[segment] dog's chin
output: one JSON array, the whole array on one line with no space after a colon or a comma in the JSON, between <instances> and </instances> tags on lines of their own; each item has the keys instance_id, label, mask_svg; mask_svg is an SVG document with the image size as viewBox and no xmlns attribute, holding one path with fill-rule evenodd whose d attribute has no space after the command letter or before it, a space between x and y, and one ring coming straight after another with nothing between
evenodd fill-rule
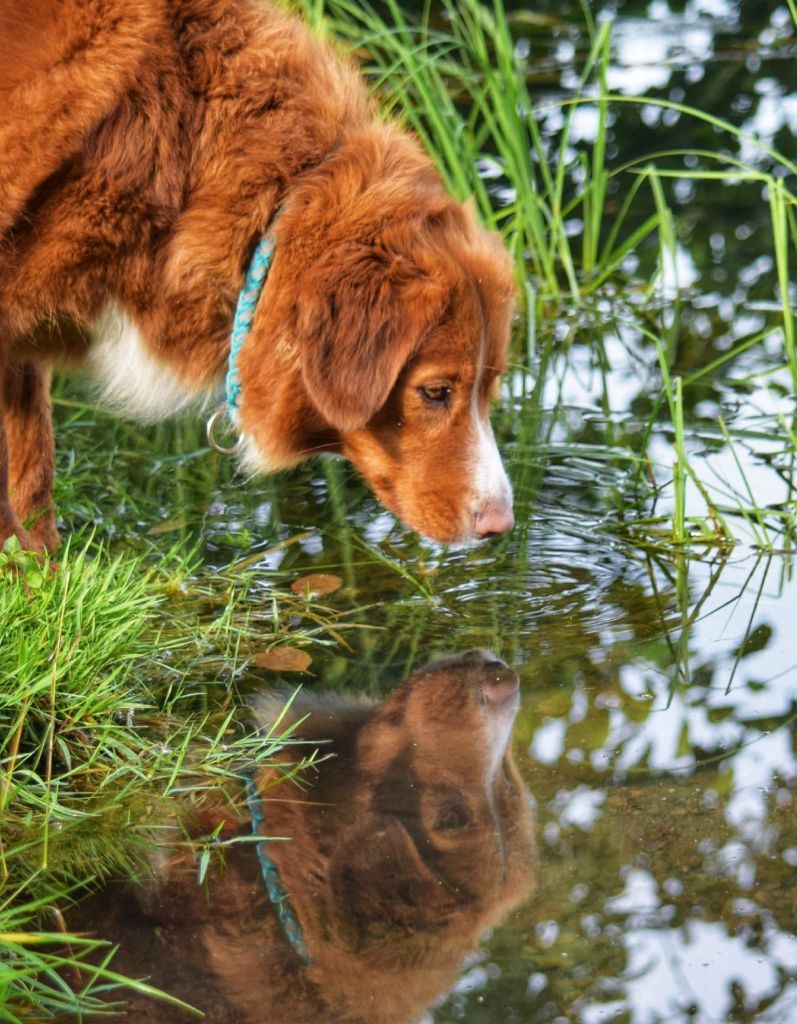
<instances>
[{"instance_id":1,"label":"dog's chin","mask_svg":"<svg viewBox=\"0 0 797 1024\"><path fill-rule=\"evenodd\" d=\"M375 493L383 505L401 521L404 526L418 534L426 540L445 547L451 551L467 551L483 545L486 541L499 537L500 533L489 533L483 536L477 534L471 514L461 516L458 522L451 516L451 526L441 517L431 517L415 513L397 500L394 495L385 495L374 486Z\"/></svg>"},{"instance_id":2,"label":"dog's chin","mask_svg":"<svg viewBox=\"0 0 797 1024\"><path fill-rule=\"evenodd\" d=\"M478 537L461 522L451 527L442 525L438 522L430 522L421 515L408 514L393 494L386 495L381 492L381 488L374 488L378 498L384 506L400 520L405 527L421 536L425 540L453 551L472 549L483 541Z\"/></svg>"},{"instance_id":3,"label":"dog's chin","mask_svg":"<svg viewBox=\"0 0 797 1024\"><path fill-rule=\"evenodd\" d=\"M497 539L497 535L478 536L471 530L463 530L458 533L442 533L432 532L415 523L402 517L402 522L425 539L446 548L449 552L466 552L484 546L488 541Z\"/></svg>"},{"instance_id":4,"label":"dog's chin","mask_svg":"<svg viewBox=\"0 0 797 1024\"><path fill-rule=\"evenodd\" d=\"M448 550L452 552L466 552L472 550L485 544L488 538L483 538L470 534L445 543Z\"/></svg>"},{"instance_id":5,"label":"dog's chin","mask_svg":"<svg viewBox=\"0 0 797 1024\"><path fill-rule=\"evenodd\" d=\"M395 487L385 478L371 480L363 473L366 481L381 504L407 528L428 541L452 551L467 551L483 544L487 538L479 537L463 518L451 525L408 509L398 498ZM273 453L265 452L252 435L242 434L242 447L237 454L240 471L249 478L262 474L267 475L294 467L300 459L280 459ZM324 457L347 458L345 454L330 451L321 453Z\"/></svg>"}]
</instances>

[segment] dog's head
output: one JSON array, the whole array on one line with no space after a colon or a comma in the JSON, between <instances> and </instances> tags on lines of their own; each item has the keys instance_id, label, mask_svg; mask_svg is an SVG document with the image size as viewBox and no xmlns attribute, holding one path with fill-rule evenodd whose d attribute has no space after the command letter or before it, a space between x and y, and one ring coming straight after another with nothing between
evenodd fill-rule
<instances>
[{"instance_id":1,"label":"dog's head","mask_svg":"<svg viewBox=\"0 0 797 1024\"><path fill-rule=\"evenodd\" d=\"M446 195L429 162L406 136L387 126L353 142L294 189L276 224L277 246L258 330L263 342L245 348L240 361L243 386L242 425L255 450L254 461L268 468L293 462L317 450L339 451L356 465L384 504L420 533L443 542L474 540L507 531L513 525L511 489L495 443L487 411L506 361L515 290L510 260L497 237L478 226L471 207L458 205ZM275 351L291 370L278 380Z\"/></svg>"},{"instance_id":2,"label":"dog's head","mask_svg":"<svg viewBox=\"0 0 797 1024\"><path fill-rule=\"evenodd\" d=\"M273 844L272 854L298 908L312 953L320 961L355 952L361 965L394 971L421 962L430 970L453 971L484 929L495 923L530 890L534 858L533 829L528 796L513 761L508 745L518 704L518 676L491 655L476 651L430 665L413 675L378 709L337 708L308 700L309 720L300 727L303 735L331 736L334 758L320 765L318 779L305 794L288 782L265 788L264 812L268 831L294 838L293 843Z\"/></svg>"}]
</instances>

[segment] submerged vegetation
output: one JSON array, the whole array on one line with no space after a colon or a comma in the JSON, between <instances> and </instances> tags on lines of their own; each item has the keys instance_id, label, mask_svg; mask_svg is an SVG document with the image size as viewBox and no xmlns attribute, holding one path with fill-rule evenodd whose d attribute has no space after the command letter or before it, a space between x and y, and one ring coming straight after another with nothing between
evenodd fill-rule
<instances>
[{"instance_id":1,"label":"submerged vegetation","mask_svg":"<svg viewBox=\"0 0 797 1024\"><path fill-rule=\"evenodd\" d=\"M10 545L0 557L0 1020L81 1019L118 980L100 939L62 938L64 907L106 878L144 873L158 811L234 781L241 766L271 756L280 738L257 736L247 724L246 696L272 680L289 689L296 678L379 692L439 647L490 646L526 664L539 730L518 730L546 768L537 784L553 796L540 815L547 824L568 780L573 793L587 789L600 769L583 761L586 749L625 772L631 762L622 728L646 721L654 695L667 707L699 711L725 729L715 750L685 710L673 763L705 766L723 800L738 784L723 758L795 722L795 709L778 707L759 726L748 703L734 732L728 696L745 663L772 636L758 614L766 593L787 594L792 570L779 554L795 550L796 358L794 332L797 164L781 140L758 135L741 114L628 84L620 73L618 27L585 4L580 16L450 0L410 9L391 0L375 6L350 0L299 0L304 16L357 55L381 103L422 137L455 195L475 197L481 216L508 241L522 285L514 361L494 420L517 493L518 527L490 552L441 552L403 534L341 466L332 462L243 488L227 463L208 451L200 427L182 421L145 432L104 416L73 383L57 386L60 456L56 501L71 539L52 572ZM693 665L695 636L713 611L743 618L726 653ZM553 843L576 848L563 888L591 875L574 825ZM749 570L733 573L734 597L718 600L727 558L753 548L760 554ZM541 911L553 921L576 919L576 908L551 894ZM562 763L545 762L543 737L562 724ZM645 781L662 769L653 746L631 765ZM564 924L560 944L537 938L538 964L566 954ZM794 23L779 18L767 46L794 40ZM620 685L633 652L639 677L633 699ZM577 717L587 679L594 715ZM309 566L329 582L300 583ZM590 569L570 555L590 546ZM595 842L609 846L609 819ZM297 749L297 768L313 754Z\"/></svg>"}]
</instances>

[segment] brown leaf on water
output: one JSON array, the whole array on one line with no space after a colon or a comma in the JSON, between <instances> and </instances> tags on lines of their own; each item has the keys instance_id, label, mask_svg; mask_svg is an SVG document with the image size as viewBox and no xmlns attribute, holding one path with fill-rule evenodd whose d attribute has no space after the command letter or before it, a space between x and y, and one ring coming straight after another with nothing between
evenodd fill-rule
<instances>
[{"instance_id":1,"label":"brown leaf on water","mask_svg":"<svg viewBox=\"0 0 797 1024\"><path fill-rule=\"evenodd\" d=\"M306 652L298 648L283 646L256 654L253 659L253 665L274 671L297 672L305 672L312 662L312 657Z\"/></svg>"},{"instance_id":2,"label":"brown leaf on water","mask_svg":"<svg viewBox=\"0 0 797 1024\"><path fill-rule=\"evenodd\" d=\"M323 595L332 593L341 587L343 581L340 577L330 574L317 573L303 576L298 578L292 583L290 588L295 595L307 598L312 594Z\"/></svg>"}]
</instances>

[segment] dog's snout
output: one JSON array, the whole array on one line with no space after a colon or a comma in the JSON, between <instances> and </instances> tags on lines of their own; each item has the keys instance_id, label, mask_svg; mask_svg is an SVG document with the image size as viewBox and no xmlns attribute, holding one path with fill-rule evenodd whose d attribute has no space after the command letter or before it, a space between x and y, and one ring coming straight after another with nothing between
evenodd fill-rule
<instances>
[{"instance_id":1,"label":"dog's snout","mask_svg":"<svg viewBox=\"0 0 797 1024\"><path fill-rule=\"evenodd\" d=\"M431 664L418 673L418 682L427 684L419 687L419 691L432 697L448 685L456 684L461 688L459 692L467 695L468 702L473 701L485 711L506 712L496 716L505 721L511 721L511 717L520 705L520 687L518 674L491 651L482 649L474 649Z\"/></svg>"},{"instance_id":2,"label":"dog's snout","mask_svg":"<svg viewBox=\"0 0 797 1024\"><path fill-rule=\"evenodd\" d=\"M484 703L495 708L504 707L517 701L519 694L519 679L517 674L512 670L504 666L493 669L487 668L485 677L482 681L480 691Z\"/></svg>"},{"instance_id":3,"label":"dog's snout","mask_svg":"<svg viewBox=\"0 0 797 1024\"><path fill-rule=\"evenodd\" d=\"M502 535L510 531L514 525L514 516L511 504L506 502L493 500L486 503L474 512L473 531L475 537L480 540Z\"/></svg>"},{"instance_id":4,"label":"dog's snout","mask_svg":"<svg viewBox=\"0 0 797 1024\"><path fill-rule=\"evenodd\" d=\"M517 703L519 693L519 678L517 673L490 651L474 649L462 656L463 660L478 671L475 680L481 703L497 709Z\"/></svg>"}]
</instances>

